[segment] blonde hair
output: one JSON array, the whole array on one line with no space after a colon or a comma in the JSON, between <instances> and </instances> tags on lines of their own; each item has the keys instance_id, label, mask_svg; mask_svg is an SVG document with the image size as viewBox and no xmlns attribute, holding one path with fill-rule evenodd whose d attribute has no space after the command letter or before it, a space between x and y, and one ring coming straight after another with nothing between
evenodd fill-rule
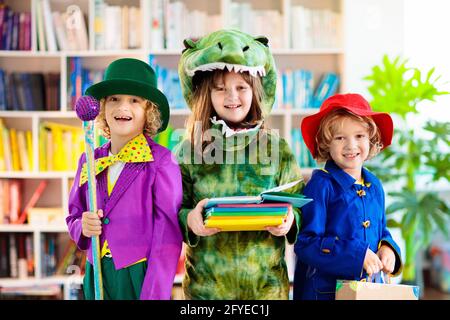
<instances>
[{"instance_id":1,"label":"blonde hair","mask_svg":"<svg viewBox=\"0 0 450 320\"><path fill-rule=\"evenodd\" d=\"M191 101L187 101L192 107L192 112L186 122L186 133L188 138L193 146L201 145L204 146L206 138L205 133L211 126L210 118L218 115L212 105L211 96L211 92L218 80L223 78L228 71L224 70L215 70L200 73L195 75L192 80L193 86L193 95ZM252 100L249 112L244 120L240 125L243 128L253 127L258 121L263 120L262 105L264 91L260 77L254 77L245 72L240 74L248 85L252 88ZM202 123L200 127L194 125L198 122ZM196 131L201 130L201 132Z\"/></svg>"},{"instance_id":2,"label":"blonde hair","mask_svg":"<svg viewBox=\"0 0 450 320\"><path fill-rule=\"evenodd\" d=\"M157 105L151 101L145 99L146 103L145 109L146 113L146 121L144 126L143 133L152 137L158 133L158 131L162 124L161 118L161 114ZM100 110L99 114L96 119L96 124L100 132L105 138L109 139L111 138L110 129L107 123L105 113L106 97L100 100Z\"/></svg>"},{"instance_id":3,"label":"blonde hair","mask_svg":"<svg viewBox=\"0 0 450 320\"><path fill-rule=\"evenodd\" d=\"M337 127L342 122L344 118L349 118L358 122L366 128L368 132L370 148L367 160L372 158L380 152L383 146L381 140L380 130L374 121L370 116L359 116L345 109L338 109L329 113L322 119L317 132L316 137L317 154L316 158L317 162L324 162L331 159L330 152L330 145Z\"/></svg>"}]
</instances>

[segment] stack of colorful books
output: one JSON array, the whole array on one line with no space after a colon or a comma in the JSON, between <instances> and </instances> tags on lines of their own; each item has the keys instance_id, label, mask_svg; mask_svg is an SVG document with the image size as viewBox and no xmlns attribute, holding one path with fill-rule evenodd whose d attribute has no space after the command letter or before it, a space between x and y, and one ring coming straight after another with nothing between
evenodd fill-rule
<instances>
[{"instance_id":1,"label":"stack of colorful books","mask_svg":"<svg viewBox=\"0 0 450 320\"><path fill-rule=\"evenodd\" d=\"M218 228L222 231L249 231L264 230L268 226L277 226L283 223L286 219L292 207L299 208L313 200L298 193L283 192L283 190L291 188L302 180L298 180L293 182L264 191L256 196L241 196L214 198L209 199L205 207L205 214L204 221L205 227Z\"/></svg>"},{"instance_id":2,"label":"stack of colorful books","mask_svg":"<svg viewBox=\"0 0 450 320\"><path fill-rule=\"evenodd\" d=\"M219 228L223 231L250 231L265 230L265 227L270 226L277 226L283 223L287 217L291 205L288 203L265 203L260 204L220 204L206 210L206 215L204 223L206 227L215 228Z\"/></svg>"}]
</instances>

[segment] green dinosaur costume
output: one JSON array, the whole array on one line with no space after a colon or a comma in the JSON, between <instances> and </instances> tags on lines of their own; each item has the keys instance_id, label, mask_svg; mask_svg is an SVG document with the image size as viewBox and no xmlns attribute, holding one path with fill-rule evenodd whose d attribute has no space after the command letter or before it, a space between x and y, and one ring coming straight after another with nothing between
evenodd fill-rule
<instances>
[{"instance_id":1,"label":"green dinosaur costume","mask_svg":"<svg viewBox=\"0 0 450 320\"><path fill-rule=\"evenodd\" d=\"M216 139L211 145L215 151L215 156L220 155L224 162L216 163L195 162L194 152L190 152L190 141L186 140L179 144L175 151L181 168L183 179L183 201L179 219L187 245L186 252L186 274L182 284L186 299L288 299L289 284L285 259L285 238L291 244L295 242L300 224L299 210L294 210L295 221L286 237L277 237L265 231L221 232L209 237L199 237L189 230L187 224L187 216L200 200L206 198L241 195L257 195L264 190L296 180L302 179L299 167L289 147L285 141L267 130L260 130L258 125L252 130L229 137L225 134L221 139ZM179 66L179 73L184 96L190 106L192 95L192 78L195 72L226 68L238 72L248 72L255 76L261 76L265 94L263 102L263 115L269 115L274 100L276 81L276 74L273 58L267 45L269 41L264 37L255 38L238 31L222 30L213 33L195 42L186 40ZM214 119L212 128L224 133L226 127L226 123ZM298 194L303 188L303 181L287 191Z\"/></svg>"}]
</instances>

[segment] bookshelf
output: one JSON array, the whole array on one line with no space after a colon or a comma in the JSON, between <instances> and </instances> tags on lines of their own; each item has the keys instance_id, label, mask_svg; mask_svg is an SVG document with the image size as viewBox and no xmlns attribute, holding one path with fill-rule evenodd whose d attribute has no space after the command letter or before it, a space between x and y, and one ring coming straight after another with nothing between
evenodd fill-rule
<instances>
[{"instance_id":1,"label":"bookshelf","mask_svg":"<svg viewBox=\"0 0 450 320\"><path fill-rule=\"evenodd\" d=\"M41 170L46 153L41 147L40 127L48 122L81 128L81 124L72 108L74 91L73 70L74 65L95 72L101 72L113 60L123 57L132 57L148 62L150 54L158 66L176 71L181 52L183 38L191 36L198 36L218 28L238 27L255 35L263 34L268 36L277 67L279 71L302 69L311 71L313 83L317 85L324 73L331 72L338 74L340 78L339 88L342 92L345 87L344 63L346 54L342 48L342 22L338 22L335 32L330 31L330 24L321 28L303 30L309 38L307 43L298 43L294 36L300 36L292 28L298 29L298 7L308 8L310 16L312 11L338 14L340 20L344 19L343 0L218 0L214 1L174 0L28 0L21 1L5 0L4 4L15 12L29 12L31 16L30 35L31 50L0 50L0 68L5 74L18 73L48 73L57 74L57 110L45 106L44 110L30 109L28 105L20 105L16 108L0 108L0 118L6 128L31 132L30 170L0 170L0 181L19 180L22 185L20 208L24 207L33 193L40 180L47 180L48 184L35 206L40 207L61 207L66 215L68 196L75 173L74 169L56 170ZM34 273L24 278L0 277L0 288L14 288L34 286L60 285L63 299L71 299L73 285L81 285L82 275L72 274L53 276L45 276L42 271L42 238L54 233L62 251L68 240L67 230L64 224L43 226L6 224L0 224L0 235L19 234L30 234L33 240ZM51 12L56 11L61 16L67 12L67 8L74 5L81 10L86 30L87 48L82 50L66 43L62 51L56 29L53 36L57 44L56 48L42 43L47 36L42 2L48 2ZM99 40L100 31L108 27L97 11L104 5L126 7L130 16L131 7L139 8L139 15L135 11L138 39L128 39L128 43L121 37L121 48L110 48L104 44L107 39ZM286 106L281 98L268 119L269 127L279 130L280 135L292 146L292 129L299 128L302 117L317 112L317 108ZM173 108L171 112L170 125L174 128L183 128L190 111L185 108ZM293 246L288 246L286 255L291 280L293 276ZM274 28L269 28L259 22L269 17L274 20ZM313 167L301 167L305 178L310 177ZM186 16L196 21L186 27L182 27ZM246 24L246 15L250 15L255 23L251 25ZM181 283L182 275L176 275L175 284ZM114 25L116 33L126 32ZM109 15L119 14L110 9ZM326 39L317 42L313 37ZM71 42L78 37L72 34ZM164 4L166 11L162 10Z\"/></svg>"}]
</instances>

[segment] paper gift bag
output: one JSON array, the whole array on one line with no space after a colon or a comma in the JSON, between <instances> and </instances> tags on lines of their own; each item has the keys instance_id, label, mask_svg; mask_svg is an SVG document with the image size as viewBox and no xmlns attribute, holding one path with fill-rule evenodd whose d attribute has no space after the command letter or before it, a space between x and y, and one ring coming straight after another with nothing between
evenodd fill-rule
<instances>
[{"instance_id":1,"label":"paper gift bag","mask_svg":"<svg viewBox=\"0 0 450 320\"><path fill-rule=\"evenodd\" d=\"M383 277L376 276L373 283L370 279L361 281L351 280L337 280L336 289L336 300L418 300L419 296L419 287L410 285L392 284L388 281L379 281L379 279Z\"/></svg>"}]
</instances>

